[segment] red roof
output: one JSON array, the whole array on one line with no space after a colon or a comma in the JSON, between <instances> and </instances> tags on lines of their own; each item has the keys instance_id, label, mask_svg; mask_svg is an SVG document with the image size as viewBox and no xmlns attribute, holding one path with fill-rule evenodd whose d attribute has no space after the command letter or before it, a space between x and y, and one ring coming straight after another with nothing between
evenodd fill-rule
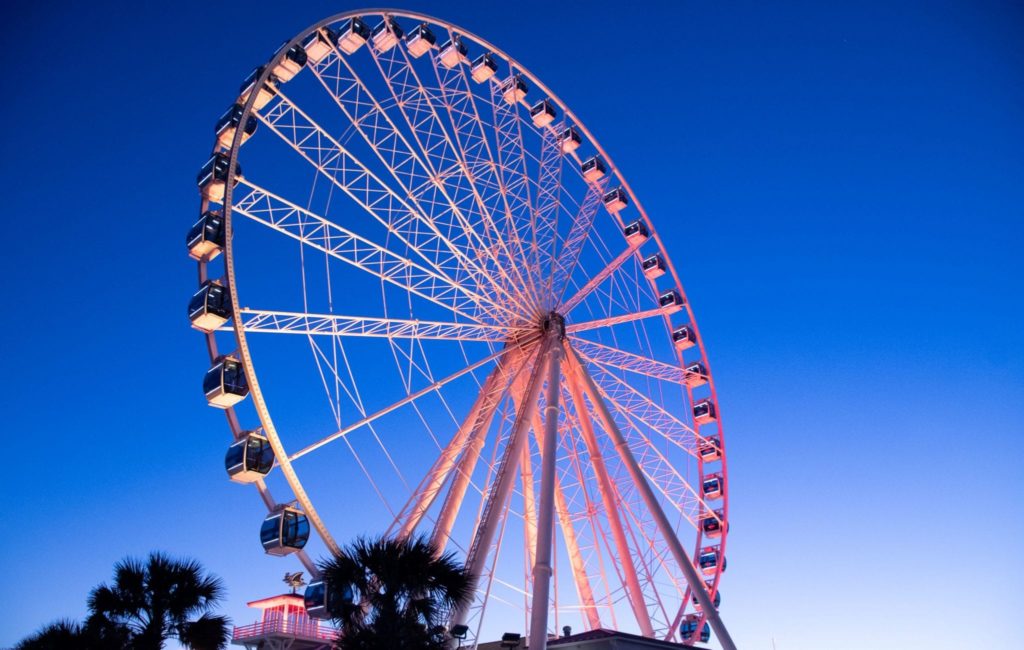
<instances>
[{"instance_id":1,"label":"red roof","mask_svg":"<svg viewBox=\"0 0 1024 650\"><path fill-rule=\"evenodd\" d=\"M280 606L287 604L294 605L298 605L304 608L304 597L297 594L288 593L248 602L247 605L252 608L265 609Z\"/></svg>"}]
</instances>

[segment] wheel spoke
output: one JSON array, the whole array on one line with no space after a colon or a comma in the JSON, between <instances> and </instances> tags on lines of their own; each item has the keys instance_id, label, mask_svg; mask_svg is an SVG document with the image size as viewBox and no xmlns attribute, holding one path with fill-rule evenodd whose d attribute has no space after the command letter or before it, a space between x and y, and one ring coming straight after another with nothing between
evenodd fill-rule
<instances>
[{"instance_id":1,"label":"wheel spoke","mask_svg":"<svg viewBox=\"0 0 1024 650\"><path fill-rule=\"evenodd\" d=\"M684 383L686 374L684 370L677 366L602 344L572 336L572 343L575 349L589 361L597 362L603 365L617 368L652 378L680 384Z\"/></svg>"},{"instance_id":2,"label":"wheel spoke","mask_svg":"<svg viewBox=\"0 0 1024 650\"><path fill-rule=\"evenodd\" d=\"M571 324L566 326L566 333L573 334L584 331L609 327L620 324L632 322L665 315L665 310L661 307L657 308L639 311L632 313L602 318L584 322Z\"/></svg>"}]
</instances>

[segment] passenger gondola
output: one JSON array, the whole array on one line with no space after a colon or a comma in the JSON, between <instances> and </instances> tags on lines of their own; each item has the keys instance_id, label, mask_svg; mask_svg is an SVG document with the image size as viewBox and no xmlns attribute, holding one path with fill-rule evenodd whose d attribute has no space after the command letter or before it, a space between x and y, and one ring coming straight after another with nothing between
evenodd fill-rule
<instances>
[{"instance_id":1,"label":"passenger gondola","mask_svg":"<svg viewBox=\"0 0 1024 650\"><path fill-rule=\"evenodd\" d=\"M307 614L312 618L324 620L338 618L342 613L342 604L353 602L353 593L349 585L341 589L334 588L330 582L324 579L311 582L306 588L304 594L304 604Z\"/></svg>"},{"instance_id":2,"label":"passenger gondola","mask_svg":"<svg viewBox=\"0 0 1024 650\"><path fill-rule=\"evenodd\" d=\"M301 44L307 56L308 64L313 65L318 63L329 54L338 42L338 36L330 27L324 26L307 36Z\"/></svg>"},{"instance_id":3,"label":"passenger gondola","mask_svg":"<svg viewBox=\"0 0 1024 650\"><path fill-rule=\"evenodd\" d=\"M704 399L693 404L693 411L694 419L697 424L705 424L713 422L717 419L716 415L715 404L709 399Z\"/></svg>"},{"instance_id":4,"label":"passenger gondola","mask_svg":"<svg viewBox=\"0 0 1024 650\"><path fill-rule=\"evenodd\" d=\"M221 252L225 244L224 220L220 211L211 210L203 213L201 217L189 230L186 236L186 244L191 258L200 261L209 261L217 257Z\"/></svg>"},{"instance_id":5,"label":"passenger gondola","mask_svg":"<svg viewBox=\"0 0 1024 650\"><path fill-rule=\"evenodd\" d=\"M581 136L575 128L570 126L561 131L558 137L558 141L560 145L562 152L568 154L578 149L581 144Z\"/></svg>"},{"instance_id":6,"label":"passenger gondola","mask_svg":"<svg viewBox=\"0 0 1024 650\"><path fill-rule=\"evenodd\" d=\"M721 597L721 591L715 591L712 600L713 605L716 610L720 608L722 598ZM692 602L696 610L700 610L702 609L695 593L692 597Z\"/></svg>"},{"instance_id":7,"label":"passenger gondola","mask_svg":"<svg viewBox=\"0 0 1024 650\"><path fill-rule=\"evenodd\" d=\"M222 326L231 318L232 310L229 291L217 280L208 280L203 282L199 289L190 299L188 307L188 314L192 327L206 333L213 332Z\"/></svg>"},{"instance_id":8,"label":"passenger gondola","mask_svg":"<svg viewBox=\"0 0 1024 650\"><path fill-rule=\"evenodd\" d=\"M721 443L718 436L710 436L700 441L698 445L698 454L703 462L706 463L719 460L721 457Z\"/></svg>"},{"instance_id":9,"label":"passenger gondola","mask_svg":"<svg viewBox=\"0 0 1024 650\"><path fill-rule=\"evenodd\" d=\"M721 475L716 473L708 475L702 480L702 493L704 498L710 500L721 498L723 491L723 481Z\"/></svg>"},{"instance_id":10,"label":"passenger gondola","mask_svg":"<svg viewBox=\"0 0 1024 650\"><path fill-rule=\"evenodd\" d=\"M632 246L638 246L646 242L649 237L649 232L645 224L642 220L638 219L627 224L623 230L623 234L627 241Z\"/></svg>"},{"instance_id":11,"label":"passenger gondola","mask_svg":"<svg viewBox=\"0 0 1024 650\"><path fill-rule=\"evenodd\" d=\"M452 69L461 63L465 63L467 59L468 50L466 46L458 35L453 35L450 40L443 44L439 50L438 59L441 64L447 68Z\"/></svg>"},{"instance_id":12,"label":"passenger gondola","mask_svg":"<svg viewBox=\"0 0 1024 650\"><path fill-rule=\"evenodd\" d=\"M372 31L370 27L359 17L353 17L346 22L339 32L338 37L338 47L346 54L352 54L359 50L371 37Z\"/></svg>"},{"instance_id":13,"label":"passenger gondola","mask_svg":"<svg viewBox=\"0 0 1024 650\"><path fill-rule=\"evenodd\" d=\"M692 641L692 637L696 634L699 621L701 617L699 614L690 614L684 618L679 630L680 636L684 641ZM710 639L710 627L708 623L705 623L700 633L699 637L701 642L708 642Z\"/></svg>"},{"instance_id":14,"label":"passenger gondola","mask_svg":"<svg viewBox=\"0 0 1024 650\"><path fill-rule=\"evenodd\" d=\"M219 358L207 372L203 381L203 387L208 403L212 406L223 409L230 408L245 398L249 392L249 388L243 366L237 358L231 355L226 355Z\"/></svg>"},{"instance_id":15,"label":"passenger gondola","mask_svg":"<svg viewBox=\"0 0 1024 650\"><path fill-rule=\"evenodd\" d=\"M612 190L604 194L602 198L605 208L611 213L616 213L628 206L628 197L624 189L620 187Z\"/></svg>"},{"instance_id":16,"label":"passenger gondola","mask_svg":"<svg viewBox=\"0 0 1024 650\"><path fill-rule=\"evenodd\" d=\"M692 327L687 325L683 325L673 330L672 335L673 343L678 350L684 350L694 346L697 341L696 334Z\"/></svg>"},{"instance_id":17,"label":"passenger gondola","mask_svg":"<svg viewBox=\"0 0 1024 650\"><path fill-rule=\"evenodd\" d=\"M281 82L271 74L260 88L254 101L253 110L261 110L278 94L277 85ZM248 99L259 78L265 70L265 66L260 66L251 72L249 76L243 82L240 88L240 93L237 103L244 105Z\"/></svg>"},{"instance_id":18,"label":"passenger gondola","mask_svg":"<svg viewBox=\"0 0 1024 650\"><path fill-rule=\"evenodd\" d=\"M210 158L197 175L197 184L203 197L212 202L222 203L225 195L229 168L229 158L227 154L218 152ZM236 175L232 182L232 186L237 184L238 179L242 177L241 165L236 163Z\"/></svg>"},{"instance_id":19,"label":"passenger gondola","mask_svg":"<svg viewBox=\"0 0 1024 650\"><path fill-rule=\"evenodd\" d=\"M581 163L581 169L584 179L590 182L595 182L604 176L606 172L606 168L602 160L597 156L593 156Z\"/></svg>"},{"instance_id":20,"label":"passenger gondola","mask_svg":"<svg viewBox=\"0 0 1024 650\"><path fill-rule=\"evenodd\" d=\"M479 84L486 81L495 75L498 69L498 65L490 53L483 53L471 63L471 75L473 80Z\"/></svg>"},{"instance_id":21,"label":"passenger gondola","mask_svg":"<svg viewBox=\"0 0 1024 650\"><path fill-rule=\"evenodd\" d=\"M432 49L437 43L436 37L430 29L427 23L420 23L409 35L406 39L407 47L409 54L415 58L418 58Z\"/></svg>"},{"instance_id":22,"label":"passenger gondola","mask_svg":"<svg viewBox=\"0 0 1024 650\"><path fill-rule=\"evenodd\" d=\"M298 44L290 46L273 69L272 74L282 83L287 83L304 68L308 60L308 57L303 47ZM275 54L273 58L288 44L285 41Z\"/></svg>"},{"instance_id":23,"label":"passenger gondola","mask_svg":"<svg viewBox=\"0 0 1024 650\"><path fill-rule=\"evenodd\" d=\"M644 274L650 281L658 278L665 274L666 270L664 260L659 252L655 254L643 259L642 264L642 269Z\"/></svg>"},{"instance_id":24,"label":"passenger gondola","mask_svg":"<svg viewBox=\"0 0 1024 650\"><path fill-rule=\"evenodd\" d=\"M394 47L404 35L404 32L398 23L393 18L387 17L373 29L371 37L374 48L378 53L385 53Z\"/></svg>"},{"instance_id":25,"label":"passenger gondola","mask_svg":"<svg viewBox=\"0 0 1024 650\"><path fill-rule=\"evenodd\" d=\"M555 107L548 99L544 99L532 106L530 110L530 116L535 126L539 128L545 127L553 122L557 114Z\"/></svg>"},{"instance_id":26,"label":"passenger gondola","mask_svg":"<svg viewBox=\"0 0 1024 650\"><path fill-rule=\"evenodd\" d=\"M258 432L247 432L229 447L225 456L225 467L230 479L235 482L242 483L252 483L265 477L273 468L275 460L274 453L267 438Z\"/></svg>"},{"instance_id":27,"label":"passenger gondola","mask_svg":"<svg viewBox=\"0 0 1024 650\"><path fill-rule=\"evenodd\" d=\"M231 146L241 120L243 109L242 104L235 104L220 117L215 126L215 132L219 146L228 150ZM240 144L244 144L255 132L257 128L257 119L251 115L246 120Z\"/></svg>"},{"instance_id":28,"label":"passenger gondola","mask_svg":"<svg viewBox=\"0 0 1024 650\"><path fill-rule=\"evenodd\" d=\"M502 83L501 90L503 100L510 105L514 105L524 98L528 91L528 86L520 74L513 74Z\"/></svg>"},{"instance_id":29,"label":"passenger gondola","mask_svg":"<svg viewBox=\"0 0 1024 650\"><path fill-rule=\"evenodd\" d=\"M702 515L700 521L703 534L709 538L713 539L721 537L723 531L724 517L721 510L715 510L713 513L707 512Z\"/></svg>"},{"instance_id":30,"label":"passenger gondola","mask_svg":"<svg viewBox=\"0 0 1024 650\"><path fill-rule=\"evenodd\" d=\"M701 549L701 553L698 557L698 565L701 571L706 575L713 575L717 570L719 562L719 552L717 547L709 546Z\"/></svg>"},{"instance_id":31,"label":"passenger gondola","mask_svg":"<svg viewBox=\"0 0 1024 650\"><path fill-rule=\"evenodd\" d=\"M310 529L308 519L302 511L294 507L286 506L268 516L263 522L260 532L260 539L266 554L281 556L293 553L303 548L308 540Z\"/></svg>"},{"instance_id":32,"label":"passenger gondola","mask_svg":"<svg viewBox=\"0 0 1024 650\"><path fill-rule=\"evenodd\" d=\"M670 314L678 312L683 308L684 302L682 296L674 289L661 294L659 298L659 306L663 309L665 313Z\"/></svg>"},{"instance_id":33,"label":"passenger gondola","mask_svg":"<svg viewBox=\"0 0 1024 650\"><path fill-rule=\"evenodd\" d=\"M707 383L707 372L706 368L702 362L697 361L687 365L684 369L684 382L692 389Z\"/></svg>"}]
</instances>

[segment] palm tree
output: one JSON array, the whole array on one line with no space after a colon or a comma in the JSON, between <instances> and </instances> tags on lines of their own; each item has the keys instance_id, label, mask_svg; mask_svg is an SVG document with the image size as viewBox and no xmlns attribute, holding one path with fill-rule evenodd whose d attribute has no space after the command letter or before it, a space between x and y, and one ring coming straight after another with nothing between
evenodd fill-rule
<instances>
[{"instance_id":1,"label":"palm tree","mask_svg":"<svg viewBox=\"0 0 1024 650\"><path fill-rule=\"evenodd\" d=\"M16 645L14 650L64 650L82 648L90 650L123 650L127 645L128 636L127 631L110 625L84 625L72 620L60 620L45 626L34 634L24 639Z\"/></svg>"},{"instance_id":2,"label":"palm tree","mask_svg":"<svg viewBox=\"0 0 1024 650\"><path fill-rule=\"evenodd\" d=\"M423 538L401 541L385 537L376 539L359 538L338 555L320 564L323 576L333 594L346 594L348 598L335 598L331 612L341 631L337 646L341 650L427 650L440 649L446 646L445 624L452 613L472 596L472 581L451 553L439 556L435 548Z\"/></svg>"},{"instance_id":3,"label":"palm tree","mask_svg":"<svg viewBox=\"0 0 1024 650\"><path fill-rule=\"evenodd\" d=\"M161 650L168 639L175 639L183 645L194 650L219 650L226 647L230 637L228 619L212 613L225 593L220 579L206 573L198 562L191 560L174 560L161 553L151 553L145 563L128 557L116 564L113 585L102 584L91 591L88 601L90 613L85 628L95 630L122 630L128 639L123 647L133 650Z\"/></svg>"}]
</instances>

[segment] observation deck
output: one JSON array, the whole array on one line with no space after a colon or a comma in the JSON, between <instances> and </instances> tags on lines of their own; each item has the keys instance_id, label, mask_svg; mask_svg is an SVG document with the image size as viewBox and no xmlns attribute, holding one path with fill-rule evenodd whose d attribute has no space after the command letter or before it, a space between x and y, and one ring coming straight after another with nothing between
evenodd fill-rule
<instances>
[{"instance_id":1,"label":"observation deck","mask_svg":"<svg viewBox=\"0 0 1024 650\"><path fill-rule=\"evenodd\" d=\"M235 626L232 635L232 643L253 650L329 650L338 635L337 631L328 625L309 617L304 606L303 597L297 594L285 594L247 603L249 607L261 610L261 618L257 622L241 626Z\"/></svg>"}]
</instances>

